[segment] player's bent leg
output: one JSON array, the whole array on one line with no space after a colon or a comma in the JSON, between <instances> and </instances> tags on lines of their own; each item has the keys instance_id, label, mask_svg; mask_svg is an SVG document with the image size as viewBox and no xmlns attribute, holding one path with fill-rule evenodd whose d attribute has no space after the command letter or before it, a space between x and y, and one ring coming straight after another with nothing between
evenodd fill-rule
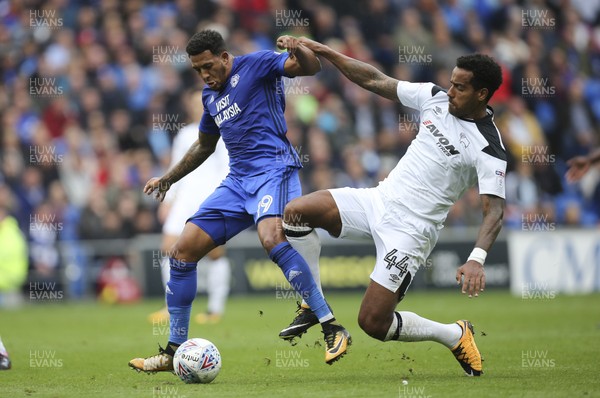
<instances>
[{"instance_id":1,"label":"player's bent leg","mask_svg":"<svg viewBox=\"0 0 600 398\"><path fill-rule=\"evenodd\" d=\"M386 341L386 337L395 317L394 311L400 299L400 288L397 292L393 292L374 281L371 280L368 286L359 311L358 319L358 323L362 330L370 336L381 341Z\"/></svg>"},{"instance_id":2,"label":"player's bent leg","mask_svg":"<svg viewBox=\"0 0 600 398\"><path fill-rule=\"evenodd\" d=\"M360 327L370 336L382 341L388 341L392 340L408 342L427 341L434 341L442 344L450 349L467 375L472 376L479 376L482 372L481 356L475 343L472 324L468 321L458 321L452 324L442 324L422 317L414 313L406 311L395 311L396 306L403 296L410 282L410 276L407 283L403 283L396 293L372 280L369 285L361 306L358 322Z\"/></svg>"},{"instance_id":3,"label":"player's bent leg","mask_svg":"<svg viewBox=\"0 0 600 398\"><path fill-rule=\"evenodd\" d=\"M306 260L317 286L322 294L319 269L320 241L314 229L318 227L325 229L329 232L338 235L341 228L341 222L338 209L329 191L324 190L296 198L287 204L284 213L284 232L289 242L301 255ZM298 307L296 316L289 325L280 332L279 337L293 343L295 338L300 338L311 327L319 323L317 317L306 302L302 300Z\"/></svg>"},{"instance_id":4,"label":"player's bent leg","mask_svg":"<svg viewBox=\"0 0 600 398\"><path fill-rule=\"evenodd\" d=\"M181 235L170 251L170 279L166 286L166 298L170 319L170 332L168 346L164 349L159 346L159 353L146 358L136 358L129 361L129 366L138 371L144 371L150 373L166 371L173 371L173 356L178 346L187 340L192 302L196 295L197 285L196 265L200 259L215 247L215 243L209 235L195 224L187 222Z\"/></svg>"},{"instance_id":5,"label":"player's bent leg","mask_svg":"<svg viewBox=\"0 0 600 398\"><path fill-rule=\"evenodd\" d=\"M294 199L286 205L284 215L284 220L286 224L290 225L307 227L312 228L321 228L325 230L335 237L337 237L341 234L342 223L339 210L334 198L328 190L321 190Z\"/></svg>"},{"instance_id":6,"label":"player's bent leg","mask_svg":"<svg viewBox=\"0 0 600 398\"><path fill-rule=\"evenodd\" d=\"M341 325L335 319L321 292L317 287L308 265L299 253L287 242L283 233L281 218L276 217L262 218L258 224L258 232L260 240L272 260L280 267L286 278L294 288L309 305L322 325L326 346L325 359L326 363L331 364L343 357L347 351L347 347L351 344L351 338L349 332Z\"/></svg>"},{"instance_id":7,"label":"player's bent leg","mask_svg":"<svg viewBox=\"0 0 600 398\"><path fill-rule=\"evenodd\" d=\"M212 238L201 228L191 222L187 222L182 233L174 244L169 250L171 257L181 261L196 263L216 247L216 245Z\"/></svg>"}]
</instances>

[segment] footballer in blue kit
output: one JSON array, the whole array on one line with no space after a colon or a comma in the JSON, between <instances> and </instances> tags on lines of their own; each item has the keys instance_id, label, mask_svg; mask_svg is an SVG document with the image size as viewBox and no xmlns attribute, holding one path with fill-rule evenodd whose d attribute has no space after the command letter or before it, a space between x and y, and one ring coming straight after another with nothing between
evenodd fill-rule
<instances>
[{"instance_id":1,"label":"footballer in blue kit","mask_svg":"<svg viewBox=\"0 0 600 398\"><path fill-rule=\"evenodd\" d=\"M144 192L162 201L170 186L199 166L214 152L218 140L222 138L229 154L230 173L216 190L201 205L199 210L189 218L182 233L170 251L170 279L166 287L166 298L170 319L170 334L166 349L160 348L158 354L145 358L133 358L128 365L137 371L154 372L173 370L173 356L178 346L187 340L191 307L196 294L196 266L198 261L213 249L252 225L256 225L259 238L268 255L280 268L291 285L303 299L304 310L300 310L291 325L282 331L279 337L288 340L299 337L310 327L318 323L322 325L325 342L325 362L331 364L342 357L351 341L348 331L337 322L323 296L320 286L312 276L317 273L320 245L314 229L295 226L284 234L285 224L282 219L285 206L290 200L301 195L298 171L302 166L295 151L286 137L287 129L284 116L285 106L282 78L316 74L320 69L320 63L314 53L299 43L296 38L288 36L278 38L277 47L288 52L261 51L235 57L227 51L222 36L216 31L204 30L192 36L186 48L192 65L206 84L203 91L204 114L199 127L199 137L182 159L162 177L149 179L144 188Z\"/></svg>"}]
</instances>

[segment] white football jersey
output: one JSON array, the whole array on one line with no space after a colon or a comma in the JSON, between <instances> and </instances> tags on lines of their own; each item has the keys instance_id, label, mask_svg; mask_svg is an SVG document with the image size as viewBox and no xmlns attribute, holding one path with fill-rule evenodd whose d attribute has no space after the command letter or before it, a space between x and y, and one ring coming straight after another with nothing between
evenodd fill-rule
<instances>
[{"instance_id":1,"label":"white football jersey","mask_svg":"<svg viewBox=\"0 0 600 398\"><path fill-rule=\"evenodd\" d=\"M413 83L400 81L397 88L397 94L402 104L420 111L419 131L407 151L386 179L379 184L378 188L382 193L386 201L401 204L418 216L442 226L452 205L461 197L466 190L478 183L480 194L488 194L505 198L506 152L498 130L493 121L493 110L488 107L488 116L476 121L455 117L448 112L448 97L444 89L431 83Z\"/></svg>"},{"instance_id":2,"label":"white football jersey","mask_svg":"<svg viewBox=\"0 0 600 398\"><path fill-rule=\"evenodd\" d=\"M201 203L217 188L229 172L228 161L229 163L228 153L222 140L220 138L214 153L208 157L204 163L184 177L170 188L165 197L165 202L174 202L175 206L185 207L188 211L187 217L191 216L198 208ZM170 169L180 161L191 146L198 138L199 131L197 125L190 124L178 131L173 143Z\"/></svg>"}]
</instances>

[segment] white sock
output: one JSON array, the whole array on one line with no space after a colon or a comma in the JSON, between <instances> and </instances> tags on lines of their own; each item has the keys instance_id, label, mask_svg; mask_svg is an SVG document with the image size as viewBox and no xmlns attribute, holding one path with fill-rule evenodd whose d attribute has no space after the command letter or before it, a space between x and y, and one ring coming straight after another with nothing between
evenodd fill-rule
<instances>
[{"instance_id":1,"label":"white sock","mask_svg":"<svg viewBox=\"0 0 600 398\"><path fill-rule=\"evenodd\" d=\"M160 268L163 285L164 288L168 282L170 278L170 265L169 258L167 257L163 257L160 262Z\"/></svg>"},{"instance_id":2,"label":"white sock","mask_svg":"<svg viewBox=\"0 0 600 398\"><path fill-rule=\"evenodd\" d=\"M225 257L222 257L215 260L210 260L208 267L208 284L207 288L208 298L208 312L212 314L222 314L224 313L226 301L230 290L230 281L231 273L229 260Z\"/></svg>"},{"instance_id":3,"label":"white sock","mask_svg":"<svg viewBox=\"0 0 600 398\"><path fill-rule=\"evenodd\" d=\"M160 262L160 266L161 276L163 284L163 289L166 289L166 286L170 279L170 262L169 257L162 257L161 261ZM165 295L165 307L167 307L166 298L166 292Z\"/></svg>"},{"instance_id":4,"label":"white sock","mask_svg":"<svg viewBox=\"0 0 600 398\"><path fill-rule=\"evenodd\" d=\"M394 311L393 316L393 320L384 340L384 341L397 340L398 340L398 336L395 335L399 333L398 329L399 321L399 313Z\"/></svg>"},{"instance_id":5,"label":"white sock","mask_svg":"<svg viewBox=\"0 0 600 398\"><path fill-rule=\"evenodd\" d=\"M284 223L284 228L297 232L306 232L311 231L308 234L300 237L295 237L287 236L287 240L291 245L305 260L307 262L314 280L321 294L323 294L320 278L319 261L321 246L320 240L315 230L308 227L291 226ZM303 299L302 304L307 306L306 302Z\"/></svg>"},{"instance_id":6,"label":"white sock","mask_svg":"<svg viewBox=\"0 0 600 398\"><path fill-rule=\"evenodd\" d=\"M422 317L412 312L403 311L397 312L400 316L402 324L398 338L399 341L411 342L422 341L434 341L440 343L449 348L455 347L462 336L462 329L457 323L447 324L442 324ZM397 317L394 315L394 320L386 337L386 341L392 338L396 332L398 326Z\"/></svg>"}]
</instances>

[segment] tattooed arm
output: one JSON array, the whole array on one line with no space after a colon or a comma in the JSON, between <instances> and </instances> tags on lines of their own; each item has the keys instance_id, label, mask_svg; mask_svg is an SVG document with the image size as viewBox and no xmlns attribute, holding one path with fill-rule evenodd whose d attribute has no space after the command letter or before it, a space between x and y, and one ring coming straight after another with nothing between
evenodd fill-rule
<instances>
[{"instance_id":1,"label":"tattooed arm","mask_svg":"<svg viewBox=\"0 0 600 398\"><path fill-rule=\"evenodd\" d=\"M175 183L202 164L215 150L220 135L214 134L208 134L200 133L199 138L190 148L181 160L161 178L153 177L146 183L143 192L150 196L154 191L156 199L162 202L171 185Z\"/></svg>"},{"instance_id":2,"label":"tattooed arm","mask_svg":"<svg viewBox=\"0 0 600 398\"><path fill-rule=\"evenodd\" d=\"M309 39L302 37L298 41L316 54L327 59L337 67L349 80L370 91L381 96L396 102L400 102L397 93L398 80L386 75L374 67L366 63L344 55L334 50L327 46Z\"/></svg>"}]
</instances>

